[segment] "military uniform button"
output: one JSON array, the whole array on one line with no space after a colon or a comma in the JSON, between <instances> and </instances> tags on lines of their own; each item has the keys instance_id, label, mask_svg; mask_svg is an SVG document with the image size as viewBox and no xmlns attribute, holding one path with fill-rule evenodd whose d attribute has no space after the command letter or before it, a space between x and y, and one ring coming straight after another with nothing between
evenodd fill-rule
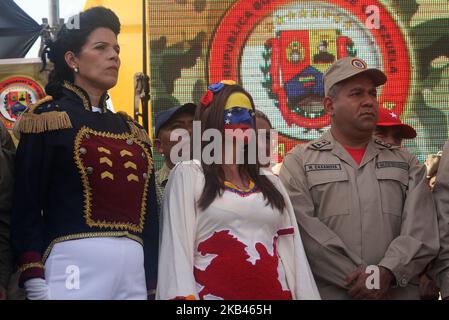
<instances>
[{"instance_id":1,"label":"military uniform button","mask_svg":"<svg viewBox=\"0 0 449 320\"><path fill-rule=\"evenodd\" d=\"M92 174L94 170L92 167L87 167L86 170L88 174Z\"/></svg>"},{"instance_id":2,"label":"military uniform button","mask_svg":"<svg viewBox=\"0 0 449 320\"><path fill-rule=\"evenodd\" d=\"M87 149L83 147L82 146L79 150L79 153L82 154L86 154L87 153Z\"/></svg>"},{"instance_id":3,"label":"military uniform button","mask_svg":"<svg viewBox=\"0 0 449 320\"><path fill-rule=\"evenodd\" d=\"M86 134L85 137L86 139L90 139L91 138L89 134Z\"/></svg>"},{"instance_id":4,"label":"military uniform button","mask_svg":"<svg viewBox=\"0 0 449 320\"><path fill-rule=\"evenodd\" d=\"M133 140L131 139L127 139L126 142L128 145L132 145L133 144Z\"/></svg>"},{"instance_id":5,"label":"military uniform button","mask_svg":"<svg viewBox=\"0 0 449 320\"><path fill-rule=\"evenodd\" d=\"M147 173L143 173L143 177L145 180L148 179L148 174Z\"/></svg>"},{"instance_id":6,"label":"military uniform button","mask_svg":"<svg viewBox=\"0 0 449 320\"><path fill-rule=\"evenodd\" d=\"M146 156L144 152L141 153L143 154L141 154L144 159Z\"/></svg>"},{"instance_id":7,"label":"military uniform button","mask_svg":"<svg viewBox=\"0 0 449 320\"><path fill-rule=\"evenodd\" d=\"M407 280L404 278L403 277L400 281L401 286L405 286L403 287L407 286Z\"/></svg>"}]
</instances>

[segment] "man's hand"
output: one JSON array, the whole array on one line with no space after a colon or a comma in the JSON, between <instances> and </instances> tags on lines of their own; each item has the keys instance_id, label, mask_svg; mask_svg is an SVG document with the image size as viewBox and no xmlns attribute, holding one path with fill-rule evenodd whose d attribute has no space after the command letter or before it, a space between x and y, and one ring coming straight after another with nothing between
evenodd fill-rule
<instances>
[{"instance_id":1,"label":"man's hand","mask_svg":"<svg viewBox=\"0 0 449 320\"><path fill-rule=\"evenodd\" d=\"M351 287L361 274L365 272L366 266L362 265L360 265L356 270L349 274L346 278L346 285L347 289L350 289Z\"/></svg>"},{"instance_id":2,"label":"man's hand","mask_svg":"<svg viewBox=\"0 0 449 320\"><path fill-rule=\"evenodd\" d=\"M420 282L419 286L420 292L420 296L422 300L438 300L439 296L439 289L436 285L435 281L428 276L428 275L424 273L420 277Z\"/></svg>"},{"instance_id":3,"label":"man's hand","mask_svg":"<svg viewBox=\"0 0 449 320\"><path fill-rule=\"evenodd\" d=\"M378 280L379 288L367 288L367 278L373 275L371 272L366 273L366 266L359 266L355 271L348 275L346 279L348 288L348 294L351 298L356 299L386 299L393 279L394 277L390 270L381 266L377 266L379 269L379 278Z\"/></svg>"}]
</instances>

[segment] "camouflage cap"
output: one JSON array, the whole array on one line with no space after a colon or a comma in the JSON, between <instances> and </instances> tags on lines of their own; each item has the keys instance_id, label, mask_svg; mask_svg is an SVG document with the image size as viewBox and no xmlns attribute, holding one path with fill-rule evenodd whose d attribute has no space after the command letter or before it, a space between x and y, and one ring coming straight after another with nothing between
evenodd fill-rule
<instances>
[{"instance_id":1,"label":"camouflage cap","mask_svg":"<svg viewBox=\"0 0 449 320\"><path fill-rule=\"evenodd\" d=\"M386 75L380 70L375 68L368 68L366 62L360 58L354 57L346 57L335 61L325 73L323 80L324 84L325 96L328 96L329 89L335 84L352 77L363 73L370 77L374 83L376 87L381 85L385 83L387 79Z\"/></svg>"}]
</instances>

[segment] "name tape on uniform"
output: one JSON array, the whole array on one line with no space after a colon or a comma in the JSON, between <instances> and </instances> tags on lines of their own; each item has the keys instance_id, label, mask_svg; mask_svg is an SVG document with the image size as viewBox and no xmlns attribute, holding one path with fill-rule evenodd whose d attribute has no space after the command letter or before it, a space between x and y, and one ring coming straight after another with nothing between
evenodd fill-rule
<instances>
[{"instance_id":1,"label":"name tape on uniform","mask_svg":"<svg viewBox=\"0 0 449 320\"><path fill-rule=\"evenodd\" d=\"M334 170L341 170L341 165L339 164L307 164L303 167L305 167L305 172L314 171Z\"/></svg>"},{"instance_id":2,"label":"name tape on uniform","mask_svg":"<svg viewBox=\"0 0 449 320\"><path fill-rule=\"evenodd\" d=\"M392 161L382 161L376 163L376 167L380 169L383 168L389 168L393 167L398 168L405 170L409 170L409 166L408 164L404 162Z\"/></svg>"}]
</instances>

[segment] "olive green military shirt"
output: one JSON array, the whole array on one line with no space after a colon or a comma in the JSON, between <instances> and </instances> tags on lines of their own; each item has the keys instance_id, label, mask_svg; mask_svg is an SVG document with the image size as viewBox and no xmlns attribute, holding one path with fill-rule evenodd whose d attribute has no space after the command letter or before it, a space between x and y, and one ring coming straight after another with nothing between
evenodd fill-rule
<instances>
[{"instance_id":1,"label":"olive green military shirt","mask_svg":"<svg viewBox=\"0 0 449 320\"><path fill-rule=\"evenodd\" d=\"M321 138L303 145L298 145L286 155L279 175L287 189L300 227L305 249L321 295L325 299L348 299L345 277L360 265L379 265L388 268L395 276L398 286L390 292L390 298L419 298L418 286L412 283L432 259L436 256L439 246L437 218L432 196L425 180L426 174L425 167L419 163L416 157L408 153L374 138L368 143L362 162L358 165L342 145L338 143L329 130Z\"/></svg>"},{"instance_id":2,"label":"olive green military shirt","mask_svg":"<svg viewBox=\"0 0 449 320\"><path fill-rule=\"evenodd\" d=\"M159 207L159 213L162 209L162 207L165 190L165 186L166 186L171 169L169 168L165 162L164 162L163 166L156 173L156 177L155 181L157 198Z\"/></svg>"},{"instance_id":3,"label":"olive green military shirt","mask_svg":"<svg viewBox=\"0 0 449 320\"><path fill-rule=\"evenodd\" d=\"M436 204L438 215L440 239L440 251L433 268L437 273L437 283L440 289L442 298L449 296L449 141L447 141L444 146L443 153L440 162L436 178L436 182L434 190L434 199Z\"/></svg>"}]
</instances>

